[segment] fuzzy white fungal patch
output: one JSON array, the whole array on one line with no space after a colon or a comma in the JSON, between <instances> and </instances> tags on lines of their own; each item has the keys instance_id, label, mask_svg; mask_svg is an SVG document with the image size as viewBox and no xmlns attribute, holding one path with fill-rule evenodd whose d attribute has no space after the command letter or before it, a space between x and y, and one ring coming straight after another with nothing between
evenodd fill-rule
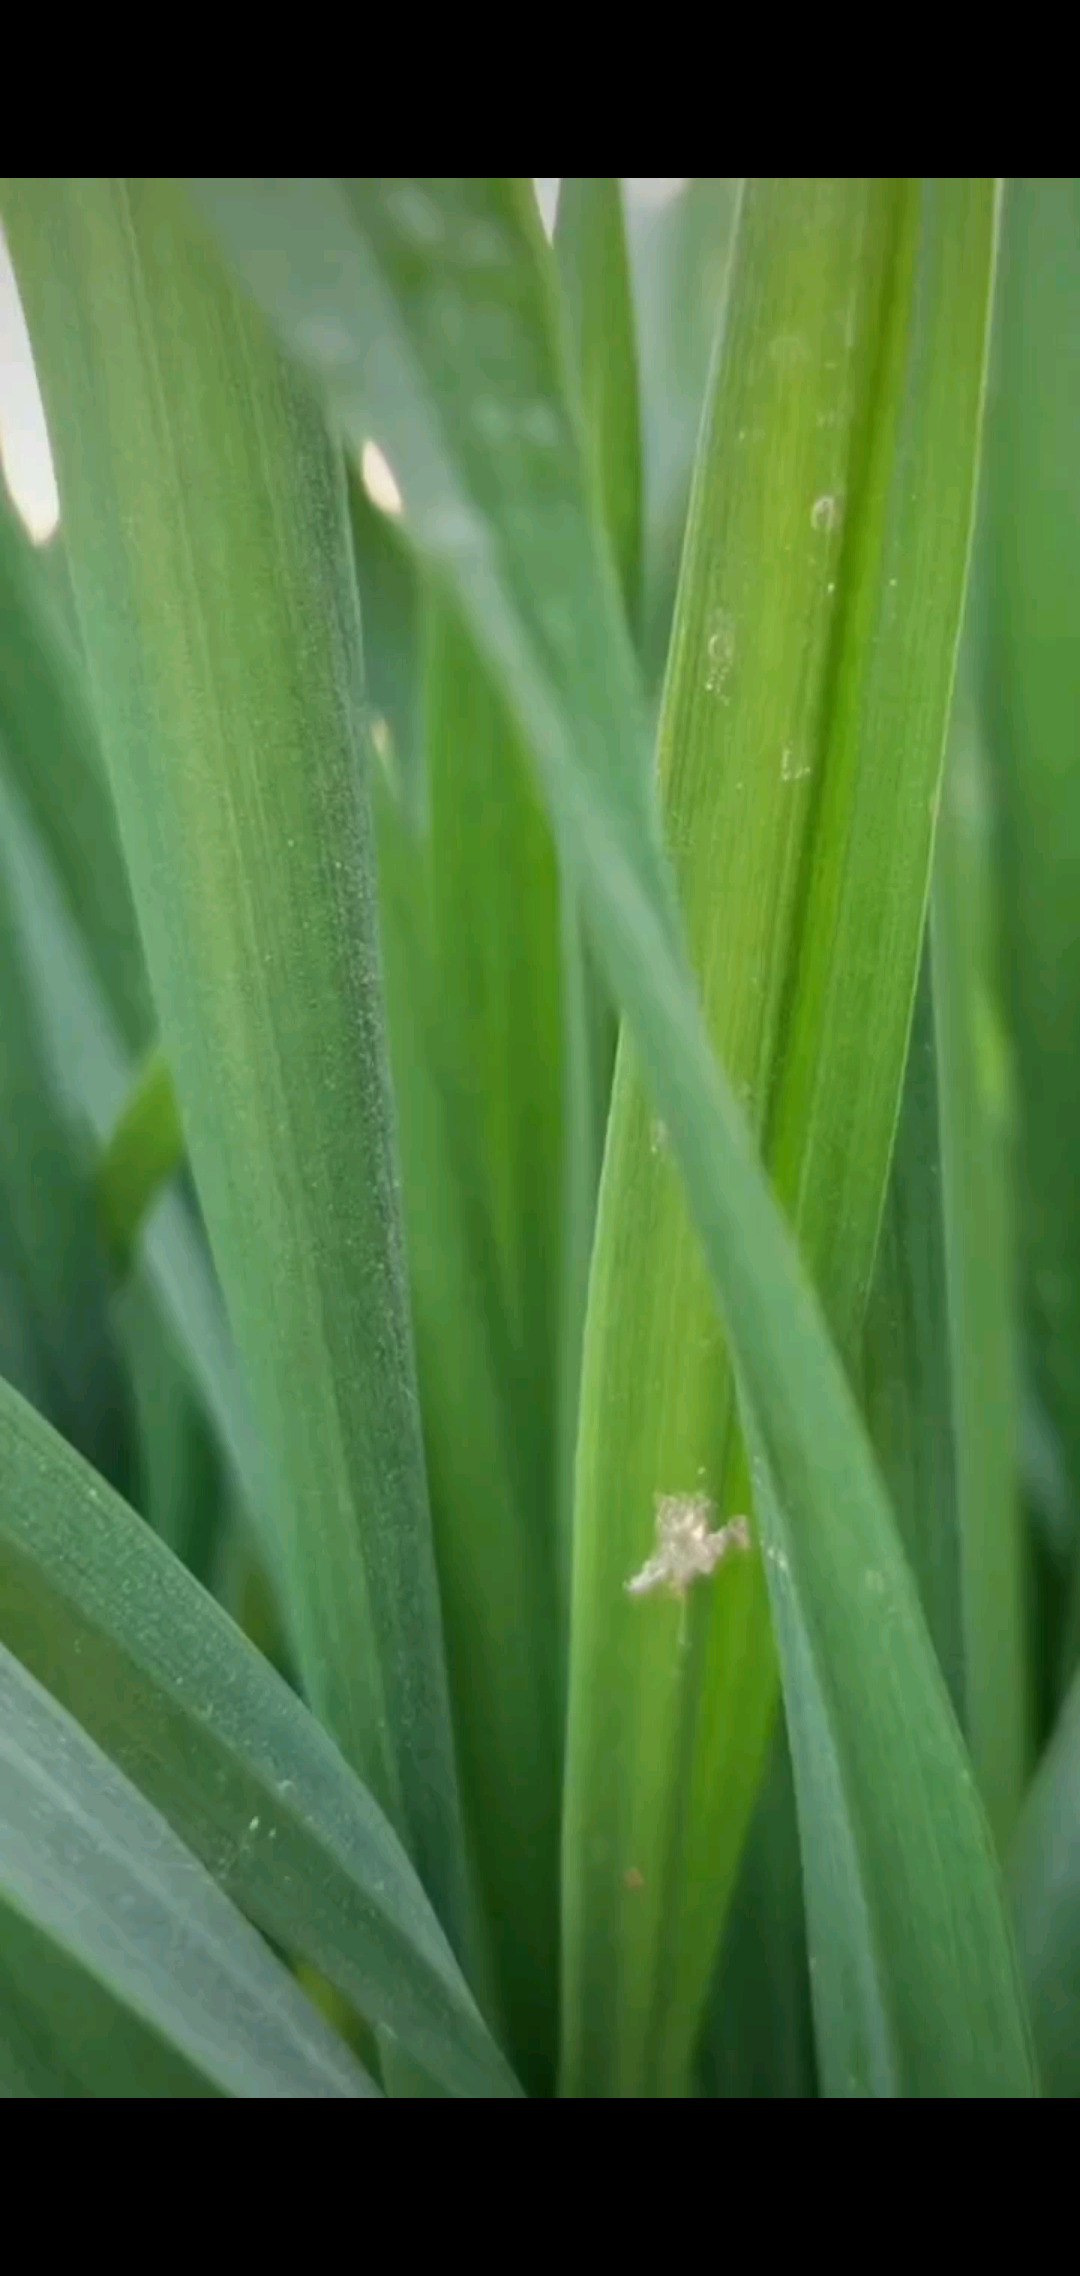
<instances>
[{"instance_id":1,"label":"fuzzy white fungal patch","mask_svg":"<svg viewBox=\"0 0 1080 2276\"><path fill-rule=\"evenodd\" d=\"M730 1550L750 1548L749 1520L739 1515L717 1530L710 1528L716 1507L705 1494L656 1496L656 1551L636 1575L625 1583L627 1594L638 1596L664 1589L681 1599L693 1580L709 1576Z\"/></svg>"}]
</instances>

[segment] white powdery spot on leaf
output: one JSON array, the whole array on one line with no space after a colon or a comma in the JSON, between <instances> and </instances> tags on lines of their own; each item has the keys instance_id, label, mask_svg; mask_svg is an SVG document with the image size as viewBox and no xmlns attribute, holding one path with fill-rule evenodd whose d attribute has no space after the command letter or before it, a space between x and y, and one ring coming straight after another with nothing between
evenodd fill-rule
<instances>
[{"instance_id":1,"label":"white powdery spot on leaf","mask_svg":"<svg viewBox=\"0 0 1080 2276\"><path fill-rule=\"evenodd\" d=\"M637 1574L625 1583L626 1593L636 1596L664 1589L681 1599L694 1580L708 1577L732 1549L749 1549L750 1535L747 1517L737 1516L715 1531L711 1526L716 1507L706 1494L656 1496L656 1551Z\"/></svg>"},{"instance_id":2,"label":"white powdery spot on leaf","mask_svg":"<svg viewBox=\"0 0 1080 2276\"><path fill-rule=\"evenodd\" d=\"M735 621L731 611L721 609L712 616L707 643L707 657L705 681L706 691L727 701L726 689L735 660L736 648Z\"/></svg>"},{"instance_id":3,"label":"white powdery spot on leaf","mask_svg":"<svg viewBox=\"0 0 1080 2276\"><path fill-rule=\"evenodd\" d=\"M839 527L842 514L842 502L837 496L826 494L816 499L811 509L811 524L814 530L820 532L831 533Z\"/></svg>"}]
</instances>

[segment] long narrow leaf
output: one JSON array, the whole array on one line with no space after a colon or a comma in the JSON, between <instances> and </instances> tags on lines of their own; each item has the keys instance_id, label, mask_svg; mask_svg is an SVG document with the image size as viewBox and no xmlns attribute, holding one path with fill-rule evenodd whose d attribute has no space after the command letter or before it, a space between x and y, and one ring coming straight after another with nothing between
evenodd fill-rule
<instances>
[{"instance_id":1,"label":"long narrow leaf","mask_svg":"<svg viewBox=\"0 0 1080 2276\"><path fill-rule=\"evenodd\" d=\"M738 235L726 328L703 438L659 741L666 818L707 1013L726 1068L750 1111L846 1360L856 1359L897 1114L929 877L930 851L969 541L987 312L992 193L968 189L940 208L903 184L755 184ZM591 1299L580 1459L567 1829L569 2077L594 2092L598 2049L624 2092L684 2070L759 1768L773 1670L763 1599L737 1561L681 1607L614 1605L651 1553L656 1510L703 1508L714 1525L747 1509L750 1481L733 1422L732 1387L694 1237L641 1081L624 1058L616 1085ZM936 574L899 587L904 563L931 543L913 496L932 501ZM982 264L961 323L954 284L967 247Z\"/></svg>"},{"instance_id":2,"label":"long narrow leaf","mask_svg":"<svg viewBox=\"0 0 1080 2276\"><path fill-rule=\"evenodd\" d=\"M1025 1596L1018 1474L1018 1407L1008 1187L1009 1147L1006 1066L994 996L985 768L974 720L962 715L951 745L939 829L932 904L934 997L941 1089L942 1177L961 1556L965 1684L964 1726L992 1824L1003 1849L1012 1832L1026 1780L1029 1710L1024 1638Z\"/></svg>"},{"instance_id":3,"label":"long narrow leaf","mask_svg":"<svg viewBox=\"0 0 1080 2276\"><path fill-rule=\"evenodd\" d=\"M325 1733L231 1622L142 1523L16 1395L0 1384L0 1637L56 1695L171 1825L237 1905L281 1946L303 1956L367 2017L386 2028L455 2093L513 2093L513 2081L481 2024L434 1916L391 1829Z\"/></svg>"},{"instance_id":4,"label":"long narrow leaf","mask_svg":"<svg viewBox=\"0 0 1080 2276\"><path fill-rule=\"evenodd\" d=\"M381 894L408 1231L438 1559L466 1803L511 2046L534 2084L552 2083L555 2060L560 1731L553 1464L560 1259L560 994L557 881L549 826L530 783L526 755L468 635L440 604L425 611L426 830L419 843L390 798L379 798Z\"/></svg>"},{"instance_id":5,"label":"long narrow leaf","mask_svg":"<svg viewBox=\"0 0 1080 2276\"><path fill-rule=\"evenodd\" d=\"M208 2081L92 1975L22 1914L0 1905L0 2099L178 2099L212 2097L215 2091Z\"/></svg>"},{"instance_id":6,"label":"long narrow leaf","mask_svg":"<svg viewBox=\"0 0 1080 2276\"><path fill-rule=\"evenodd\" d=\"M83 1156L88 1166L109 1143L129 1101L135 1070L93 959L56 874L56 866L30 818L0 774L0 878L17 938L31 1021L74 1130L85 1133ZM147 1220L131 1305L121 1303L116 1332L125 1340L131 1315L145 1302L156 1312L155 1338L172 1337L197 1406L204 1410L269 1563L276 1569L278 1538L268 1519L272 1501L266 1452L251 1415L250 1401L204 1242L182 1194L167 1193Z\"/></svg>"},{"instance_id":7,"label":"long narrow leaf","mask_svg":"<svg viewBox=\"0 0 1080 2276\"><path fill-rule=\"evenodd\" d=\"M0 1900L25 1914L222 2090L247 2097L364 2097L377 2091L282 1967L169 1828L46 1691L0 1645Z\"/></svg>"},{"instance_id":8,"label":"long narrow leaf","mask_svg":"<svg viewBox=\"0 0 1080 2276\"><path fill-rule=\"evenodd\" d=\"M634 313L620 183L614 178L565 178L560 185L554 244L583 412L586 444L598 490L598 511L616 562L627 622L636 639L640 636L643 607L642 460ZM560 1401L560 1555L563 1602L569 1612L575 1461L578 1428L582 1345L597 1199L614 1065L618 1024L596 965L585 919L569 881L564 878L562 927L564 1032L564 1239Z\"/></svg>"},{"instance_id":9,"label":"long narrow leaf","mask_svg":"<svg viewBox=\"0 0 1080 2276\"><path fill-rule=\"evenodd\" d=\"M961 1552L947 1273L943 1214L939 1085L929 942L926 938L891 1174L866 1317L863 1350L863 1402L869 1428L918 1586L927 1623L958 1719L965 1727L967 1714Z\"/></svg>"},{"instance_id":10,"label":"long narrow leaf","mask_svg":"<svg viewBox=\"0 0 1080 2276\"><path fill-rule=\"evenodd\" d=\"M642 604L642 465L634 315L620 184L614 177L564 178L560 185L554 245L573 344L588 441L598 483L601 517L610 537L619 572L628 623L637 630Z\"/></svg>"},{"instance_id":11,"label":"long narrow leaf","mask_svg":"<svg viewBox=\"0 0 1080 2276\"><path fill-rule=\"evenodd\" d=\"M989 942L985 785L975 725L965 703L952 734L936 848L931 918L889 1197L867 1321L864 1367L868 1414L936 1646L1000 1845L1008 1842L1023 1788L1028 1720L1019 1499L1016 1355L1013 1349L1004 1050L997 1033Z\"/></svg>"},{"instance_id":12,"label":"long narrow leaf","mask_svg":"<svg viewBox=\"0 0 1080 2276\"><path fill-rule=\"evenodd\" d=\"M0 488L0 757L50 848L70 913L84 934L114 1015L129 1046L139 1048L148 1038L150 1019L149 993L103 758L83 664L49 585L46 567Z\"/></svg>"},{"instance_id":13,"label":"long narrow leaf","mask_svg":"<svg viewBox=\"0 0 1080 2276\"><path fill-rule=\"evenodd\" d=\"M349 551L344 475L313 398L236 294L180 193L166 183L24 180L8 189L5 215L53 437L74 588L167 1050L223 1285L280 1477L279 1517L300 1661L314 1701L406 1835L454 1937L464 1938L464 1875L439 1612L406 1302L383 1029L370 822L359 751L360 643Z\"/></svg>"},{"instance_id":14,"label":"long narrow leaf","mask_svg":"<svg viewBox=\"0 0 1080 2276\"><path fill-rule=\"evenodd\" d=\"M726 1318L760 1470L766 1565L781 1627L789 1717L803 1722L808 1744L794 1747L807 1876L813 1879L813 1770L836 1802L861 1916L853 1976L815 2006L831 2083L877 2079L917 2092L1027 2091L1032 2076L1023 2006L989 1835L886 1500L846 1380L730 1089L709 1050L651 817L640 705L612 579L590 539L571 426L561 406L543 247L514 185L426 181L346 183L216 182L203 191L292 344L322 370L334 407L385 448L404 492L406 529L435 574L451 585L530 742L565 852L589 888L591 917L613 991L626 1013L657 1113L662 1117ZM972 401L947 413L925 464L933 495L945 483L964 560L982 360L970 358L972 310L989 297L994 205L991 187L948 184L941 195L964 199L972 227L930 233L946 256L925 311L961 324ZM916 655L932 642L936 718L951 675L956 625L924 622L917 599L942 539L928 522L904 608ZM498 436L485 405L484 373L496 363L504 384ZM955 425L967 436L967 469L957 491ZM704 625L698 673L716 663Z\"/></svg>"},{"instance_id":15,"label":"long narrow leaf","mask_svg":"<svg viewBox=\"0 0 1080 2276\"><path fill-rule=\"evenodd\" d=\"M1001 307L990 430L982 695L1001 892L1002 975L1016 1060L1017 1233L1022 1277L1026 1355L1037 1397L1062 1450L1070 1495L1074 1603L1056 1697L1080 1656L1080 1549L1076 1520L1080 1483L1080 1187L1076 1178L1075 1135L1080 1114L1080 931L1076 919L1080 882L1080 774L1076 762L1076 724L1080 706L1080 184L1076 178L1020 178L1008 184L1003 233Z\"/></svg>"},{"instance_id":16,"label":"long narrow leaf","mask_svg":"<svg viewBox=\"0 0 1080 2276\"><path fill-rule=\"evenodd\" d=\"M1017 1834L1010 1870L1016 1912L1018 1943L1028 1988L1036 2045L1045 2089L1050 2096L1075 2099L1080 2092L1080 1678L1075 1676L1056 1728L1027 1799Z\"/></svg>"},{"instance_id":17,"label":"long narrow leaf","mask_svg":"<svg viewBox=\"0 0 1080 2276\"><path fill-rule=\"evenodd\" d=\"M81 1144L51 1067L34 1014L25 947L0 870L0 1266L10 1278L10 1302L19 1304L24 1316L26 1359L19 1375L25 1389L33 1386L55 1423L119 1483L127 1482L128 1423L122 1378L107 1312L107 1258L97 1223L89 1149Z\"/></svg>"}]
</instances>

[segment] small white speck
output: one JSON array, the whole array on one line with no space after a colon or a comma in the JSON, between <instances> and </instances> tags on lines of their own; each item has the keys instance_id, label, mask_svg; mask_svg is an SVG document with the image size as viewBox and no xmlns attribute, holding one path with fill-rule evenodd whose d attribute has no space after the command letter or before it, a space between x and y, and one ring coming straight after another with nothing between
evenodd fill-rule
<instances>
[{"instance_id":1,"label":"small white speck","mask_svg":"<svg viewBox=\"0 0 1080 2276\"><path fill-rule=\"evenodd\" d=\"M725 690L735 659L735 624L733 616L727 610L718 610L712 619L707 641L706 689L726 701Z\"/></svg>"},{"instance_id":2,"label":"small white speck","mask_svg":"<svg viewBox=\"0 0 1080 2276\"><path fill-rule=\"evenodd\" d=\"M815 501L811 510L811 524L815 531L830 533L838 527L841 515L840 501L833 494L824 494Z\"/></svg>"}]
</instances>

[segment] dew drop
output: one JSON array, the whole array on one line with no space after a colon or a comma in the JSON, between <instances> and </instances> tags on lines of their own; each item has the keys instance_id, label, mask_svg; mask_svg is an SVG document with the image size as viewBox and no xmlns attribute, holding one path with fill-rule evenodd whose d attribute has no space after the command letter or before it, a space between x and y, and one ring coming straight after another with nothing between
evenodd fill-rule
<instances>
[{"instance_id":1,"label":"dew drop","mask_svg":"<svg viewBox=\"0 0 1080 2276\"><path fill-rule=\"evenodd\" d=\"M361 473L364 486L372 503L384 513L397 516L403 512L403 498L399 484L382 450L371 438L363 444L361 456Z\"/></svg>"}]
</instances>

